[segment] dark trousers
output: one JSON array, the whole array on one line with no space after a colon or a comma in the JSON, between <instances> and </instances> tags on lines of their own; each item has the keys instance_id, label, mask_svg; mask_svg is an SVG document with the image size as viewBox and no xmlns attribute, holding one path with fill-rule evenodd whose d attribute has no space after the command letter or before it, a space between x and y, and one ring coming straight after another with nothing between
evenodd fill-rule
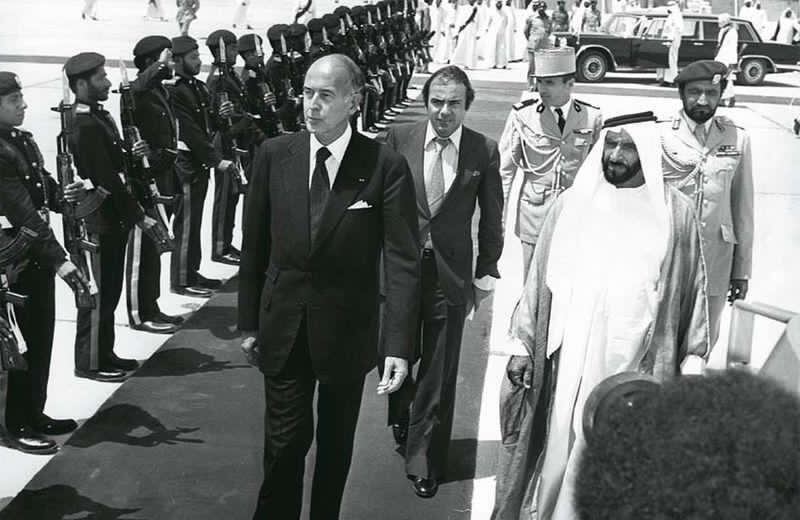
<instances>
[{"instance_id":1,"label":"dark trousers","mask_svg":"<svg viewBox=\"0 0 800 520\"><path fill-rule=\"evenodd\" d=\"M134 227L129 234L126 258L126 299L129 323L133 325L139 325L145 321L152 320L160 310L157 301L160 295L161 260L156 246L150 238L144 234L139 227Z\"/></svg>"},{"instance_id":2,"label":"dark trousers","mask_svg":"<svg viewBox=\"0 0 800 520\"><path fill-rule=\"evenodd\" d=\"M31 264L22 271L10 290L28 297L24 307L15 307L15 312L20 329L28 349L24 356L28 365L28 370L24 371L13 370L8 372L8 385L5 420L9 428L31 425L43 413L47 396L47 390L53 342L55 313L55 290L54 273L35 264Z\"/></svg>"},{"instance_id":3,"label":"dark trousers","mask_svg":"<svg viewBox=\"0 0 800 520\"><path fill-rule=\"evenodd\" d=\"M390 422L395 422L411 408L408 436L406 447L406 471L408 475L442 480L445 475L453 420L458 367L466 310L465 305L453 306L448 303L439 285L436 263L433 253L426 250L422 258L422 301L419 323L420 358L416 381L408 377L399 391L389 396Z\"/></svg>"},{"instance_id":4,"label":"dark trousers","mask_svg":"<svg viewBox=\"0 0 800 520\"><path fill-rule=\"evenodd\" d=\"M212 230L212 256L221 256L228 252L231 246L235 219L236 208L239 198L239 188L229 173L215 170L215 181L212 217L213 221Z\"/></svg>"},{"instance_id":5,"label":"dark trousers","mask_svg":"<svg viewBox=\"0 0 800 520\"><path fill-rule=\"evenodd\" d=\"M310 520L338 520L342 497L352 457L354 436L361 402L364 378L342 383L318 383L311 367L307 341L306 324L304 319L290 357L279 376L265 376L266 410L265 421L264 476L253 520L295 520L300 518L302 503L305 458L314 437L313 402L315 387L318 388L316 439L317 449L311 499Z\"/></svg>"},{"instance_id":6,"label":"dark trousers","mask_svg":"<svg viewBox=\"0 0 800 520\"><path fill-rule=\"evenodd\" d=\"M100 246L98 252L92 254L92 267L99 293L94 309L78 309L75 346L75 368L82 370L95 370L106 367L105 362L112 353L115 341L114 322L114 314L122 293L125 265L125 253L128 234L126 230L99 234L89 233L89 238Z\"/></svg>"},{"instance_id":7,"label":"dark trousers","mask_svg":"<svg viewBox=\"0 0 800 520\"><path fill-rule=\"evenodd\" d=\"M181 151L176 164L176 171L178 175L180 192L174 195L174 206L173 233L175 237L176 249L172 254L171 261L171 284L172 288L191 286L196 282L196 278L201 262L201 238L200 234L204 204L208 188L208 172L192 165L189 159Z\"/></svg>"}]
</instances>

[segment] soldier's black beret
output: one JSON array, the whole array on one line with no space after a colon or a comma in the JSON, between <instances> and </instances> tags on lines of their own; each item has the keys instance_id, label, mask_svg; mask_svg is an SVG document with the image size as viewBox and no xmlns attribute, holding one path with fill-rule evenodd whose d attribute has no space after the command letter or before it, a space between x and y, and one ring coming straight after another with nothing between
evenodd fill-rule
<instances>
[{"instance_id":1,"label":"soldier's black beret","mask_svg":"<svg viewBox=\"0 0 800 520\"><path fill-rule=\"evenodd\" d=\"M70 78L82 75L95 70L105 64L105 57L99 53L91 52L84 52L73 56L67 60L64 66L64 71L67 77Z\"/></svg>"},{"instance_id":2,"label":"soldier's black beret","mask_svg":"<svg viewBox=\"0 0 800 520\"><path fill-rule=\"evenodd\" d=\"M355 19L359 17L364 16L366 12L365 6L357 5L350 10L351 17Z\"/></svg>"},{"instance_id":3,"label":"soldier's black beret","mask_svg":"<svg viewBox=\"0 0 800 520\"><path fill-rule=\"evenodd\" d=\"M313 18L307 22L308 32L313 33L318 33L322 31L322 29L325 24L322 18Z\"/></svg>"},{"instance_id":4,"label":"soldier's black beret","mask_svg":"<svg viewBox=\"0 0 800 520\"><path fill-rule=\"evenodd\" d=\"M289 28L289 26L285 24L275 24L269 28L266 34L268 39L272 42L277 41L279 42L282 35L285 36Z\"/></svg>"},{"instance_id":5,"label":"soldier's black beret","mask_svg":"<svg viewBox=\"0 0 800 520\"><path fill-rule=\"evenodd\" d=\"M143 66L144 60L146 57L159 54L165 49L173 47L170 39L164 36L157 35L143 37L135 46L133 50L134 60L135 65L140 68Z\"/></svg>"},{"instance_id":6,"label":"soldier's black beret","mask_svg":"<svg viewBox=\"0 0 800 520\"><path fill-rule=\"evenodd\" d=\"M242 35L238 40L237 47L238 52L242 54L245 52L256 50L263 42L261 37L254 33Z\"/></svg>"},{"instance_id":7,"label":"soldier's black beret","mask_svg":"<svg viewBox=\"0 0 800 520\"><path fill-rule=\"evenodd\" d=\"M340 18L333 14L326 14L322 17L322 21L327 30L339 29L340 25Z\"/></svg>"},{"instance_id":8,"label":"soldier's black beret","mask_svg":"<svg viewBox=\"0 0 800 520\"><path fill-rule=\"evenodd\" d=\"M215 31L214 31L207 37L206 44L210 49L214 49L218 47L220 38L222 38L226 45L233 44L237 42L235 34L228 30L224 29L220 29Z\"/></svg>"},{"instance_id":9,"label":"soldier's black beret","mask_svg":"<svg viewBox=\"0 0 800 520\"><path fill-rule=\"evenodd\" d=\"M16 74L12 72L2 71L0 74L0 96L7 95L21 90L22 86L21 82Z\"/></svg>"},{"instance_id":10,"label":"soldier's black beret","mask_svg":"<svg viewBox=\"0 0 800 520\"><path fill-rule=\"evenodd\" d=\"M287 37L299 37L304 36L307 32L306 26L298 23L290 24L287 31Z\"/></svg>"},{"instance_id":11,"label":"soldier's black beret","mask_svg":"<svg viewBox=\"0 0 800 520\"><path fill-rule=\"evenodd\" d=\"M172 39L172 49L173 55L180 56L188 53L199 48L196 40L189 36L179 36Z\"/></svg>"},{"instance_id":12,"label":"soldier's black beret","mask_svg":"<svg viewBox=\"0 0 800 520\"><path fill-rule=\"evenodd\" d=\"M344 18L347 14L352 14L352 10L348 7L346 6L338 6L332 13L340 18Z\"/></svg>"},{"instance_id":13,"label":"soldier's black beret","mask_svg":"<svg viewBox=\"0 0 800 520\"><path fill-rule=\"evenodd\" d=\"M691 81L705 80L709 80L713 83L718 83L726 76L727 70L727 66L720 62L712 60L700 60L691 63L682 70L675 79L676 84L682 85Z\"/></svg>"}]
</instances>

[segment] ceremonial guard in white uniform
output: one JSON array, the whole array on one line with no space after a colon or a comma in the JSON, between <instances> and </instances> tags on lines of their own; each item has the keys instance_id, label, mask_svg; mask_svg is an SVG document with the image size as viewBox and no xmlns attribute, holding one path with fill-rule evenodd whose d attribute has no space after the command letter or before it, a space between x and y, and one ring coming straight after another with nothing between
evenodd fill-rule
<instances>
[{"instance_id":1,"label":"ceremonial guard in white uniform","mask_svg":"<svg viewBox=\"0 0 800 520\"><path fill-rule=\"evenodd\" d=\"M525 175L519 197L515 232L523 244L523 267L526 276L537 240L547 211L560 193L571 186L576 174L598 137L602 124L602 116L599 108L572 97L575 69L575 55L573 47L538 50L535 55L537 79L540 83L540 98L531 98L514 105L500 141L501 163L500 169L506 202L509 196L514 177L519 170Z\"/></svg>"},{"instance_id":2,"label":"ceremonial guard in white uniform","mask_svg":"<svg viewBox=\"0 0 800 520\"><path fill-rule=\"evenodd\" d=\"M754 195L750 141L747 132L726 116L714 115L724 84L727 67L718 61L702 60L688 65L676 79L685 108L674 116L670 125L664 124L661 132L662 164L666 182L673 185L694 199L700 220L708 283L709 329L712 345L719 336L720 318L727 295L730 302L746 296L752 265L754 218Z\"/></svg>"}]
</instances>

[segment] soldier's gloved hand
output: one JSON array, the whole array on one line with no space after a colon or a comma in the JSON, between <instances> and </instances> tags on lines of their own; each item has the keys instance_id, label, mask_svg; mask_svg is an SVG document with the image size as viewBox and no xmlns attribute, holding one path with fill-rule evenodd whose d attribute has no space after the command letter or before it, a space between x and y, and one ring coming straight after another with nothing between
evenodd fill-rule
<instances>
[{"instance_id":1,"label":"soldier's gloved hand","mask_svg":"<svg viewBox=\"0 0 800 520\"><path fill-rule=\"evenodd\" d=\"M72 204L77 203L82 201L86 198L87 194L83 180L78 180L64 187L63 190L64 197L67 202Z\"/></svg>"},{"instance_id":2,"label":"soldier's gloved hand","mask_svg":"<svg viewBox=\"0 0 800 520\"><path fill-rule=\"evenodd\" d=\"M70 261L64 261L58 268L56 272L61 279L64 280L71 289L76 295L84 295L90 293L89 283L81 271Z\"/></svg>"},{"instance_id":3,"label":"soldier's gloved hand","mask_svg":"<svg viewBox=\"0 0 800 520\"><path fill-rule=\"evenodd\" d=\"M740 299L745 299L748 291L748 280L744 279L731 279L729 289L728 302L732 305L735 300Z\"/></svg>"},{"instance_id":4,"label":"soldier's gloved hand","mask_svg":"<svg viewBox=\"0 0 800 520\"><path fill-rule=\"evenodd\" d=\"M271 92L264 94L263 99L265 105L270 106L274 106L277 104L277 100L275 95Z\"/></svg>"},{"instance_id":5,"label":"soldier's gloved hand","mask_svg":"<svg viewBox=\"0 0 800 520\"><path fill-rule=\"evenodd\" d=\"M215 169L228 173L235 171L236 166L231 160L222 159Z\"/></svg>"},{"instance_id":6,"label":"soldier's gloved hand","mask_svg":"<svg viewBox=\"0 0 800 520\"><path fill-rule=\"evenodd\" d=\"M507 375L512 384L518 386L522 386L528 389L530 388L533 374L533 362L530 356L524 355L526 356L511 356L506 368Z\"/></svg>"},{"instance_id":7,"label":"soldier's gloved hand","mask_svg":"<svg viewBox=\"0 0 800 520\"><path fill-rule=\"evenodd\" d=\"M259 367L260 352L256 340L255 333L246 333L246 337L242 341L241 348L245 355L248 363L255 367Z\"/></svg>"},{"instance_id":8,"label":"soldier's gloved hand","mask_svg":"<svg viewBox=\"0 0 800 520\"><path fill-rule=\"evenodd\" d=\"M234 104L230 101L225 101L220 105L219 110L219 116L223 118L228 118L234 116Z\"/></svg>"},{"instance_id":9,"label":"soldier's gloved hand","mask_svg":"<svg viewBox=\"0 0 800 520\"><path fill-rule=\"evenodd\" d=\"M171 68L174 66L173 57L171 49L165 47L162 51L159 57L158 62L162 64Z\"/></svg>"},{"instance_id":10,"label":"soldier's gloved hand","mask_svg":"<svg viewBox=\"0 0 800 520\"><path fill-rule=\"evenodd\" d=\"M147 215L145 215L143 219L135 224L144 231L147 231L156 226L157 222L155 219Z\"/></svg>"},{"instance_id":11,"label":"soldier's gloved hand","mask_svg":"<svg viewBox=\"0 0 800 520\"><path fill-rule=\"evenodd\" d=\"M140 140L133 144L132 151L133 155L139 158L148 157L152 154L151 150L147 142L143 140Z\"/></svg>"}]
</instances>

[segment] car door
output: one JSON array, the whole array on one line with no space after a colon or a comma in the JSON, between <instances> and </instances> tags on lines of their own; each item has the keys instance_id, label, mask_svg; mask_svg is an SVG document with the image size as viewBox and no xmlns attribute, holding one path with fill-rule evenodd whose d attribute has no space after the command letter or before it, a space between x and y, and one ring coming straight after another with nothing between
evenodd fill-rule
<instances>
[{"instance_id":1,"label":"car door","mask_svg":"<svg viewBox=\"0 0 800 520\"><path fill-rule=\"evenodd\" d=\"M717 20L703 20L701 24L702 34L702 40L703 46L699 47L697 57L694 59L714 59L716 55L718 43L719 27Z\"/></svg>"},{"instance_id":2,"label":"car door","mask_svg":"<svg viewBox=\"0 0 800 520\"><path fill-rule=\"evenodd\" d=\"M681 45L679 53L679 66L682 67L700 59L712 59L715 48L716 42L709 49L709 43L702 38L701 28L702 26L698 19L689 17L685 17L684 22ZM712 53L710 58L708 53Z\"/></svg>"},{"instance_id":3,"label":"car door","mask_svg":"<svg viewBox=\"0 0 800 520\"><path fill-rule=\"evenodd\" d=\"M651 68L666 67L667 65L670 41L666 39L663 35L666 19L662 17L657 18L653 18L641 37L634 40L632 48L632 62L635 67L640 68Z\"/></svg>"}]
</instances>

